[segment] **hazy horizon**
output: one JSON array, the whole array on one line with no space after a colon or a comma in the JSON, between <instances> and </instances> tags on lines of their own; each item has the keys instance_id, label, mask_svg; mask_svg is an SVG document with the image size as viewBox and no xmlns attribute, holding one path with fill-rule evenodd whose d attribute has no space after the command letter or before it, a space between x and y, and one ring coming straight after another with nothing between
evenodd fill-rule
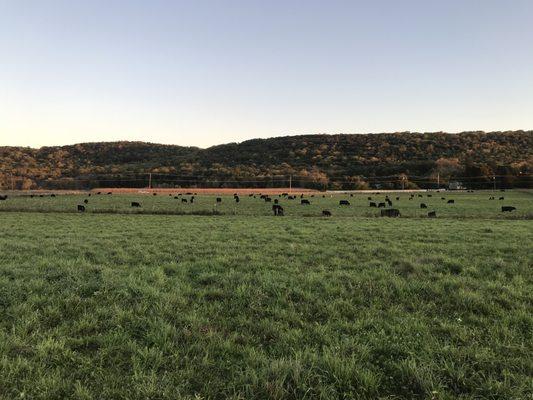
<instances>
[{"instance_id":1,"label":"hazy horizon","mask_svg":"<svg viewBox=\"0 0 533 400\"><path fill-rule=\"evenodd\" d=\"M0 3L0 145L39 147L103 141L138 141L205 148L224 143L290 135L347 133L501 131L533 129L533 23L533 1L484 0L433 2L419 0L374 2L350 1L292 1L268 3L257 1L196 2L154 1L118 1L70 2L65 0L31 1Z\"/></svg>"}]
</instances>

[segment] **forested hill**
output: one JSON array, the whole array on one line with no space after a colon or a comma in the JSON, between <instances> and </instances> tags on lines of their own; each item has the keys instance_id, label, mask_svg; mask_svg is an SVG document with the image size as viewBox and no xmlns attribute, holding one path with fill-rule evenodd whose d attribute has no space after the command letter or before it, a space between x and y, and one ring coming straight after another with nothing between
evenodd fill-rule
<instances>
[{"instance_id":1,"label":"forested hill","mask_svg":"<svg viewBox=\"0 0 533 400\"><path fill-rule=\"evenodd\" d=\"M83 188L101 186L143 187L147 185L147 173L151 172L153 186L284 186L291 175L295 186L340 189L376 187L434 187L438 179L442 184L455 179L473 187L492 186L495 174L500 186L530 187L533 170L533 131L515 131L510 132L468 132L456 134L436 133L351 134L331 135L307 135L248 140L244 142L215 146L205 149L137 142L88 143L66 146L35 149L19 147L0 147L0 187L4 189L65 188Z\"/></svg>"}]
</instances>

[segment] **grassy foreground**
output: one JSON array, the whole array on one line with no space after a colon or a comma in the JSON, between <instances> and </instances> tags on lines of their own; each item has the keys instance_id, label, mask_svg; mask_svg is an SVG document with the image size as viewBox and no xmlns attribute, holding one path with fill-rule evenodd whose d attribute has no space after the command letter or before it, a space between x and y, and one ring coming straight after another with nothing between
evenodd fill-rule
<instances>
[{"instance_id":1,"label":"grassy foreground","mask_svg":"<svg viewBox=\"0 0 533 400\"><path fill-rule=\"evenodd\" d=\"M295 399L312 398L413 399L528 399L533 391L533 324L532 221L393 219L341 219L222 216L218 217L135 215L0 213L0 398L55 399Z\"/></svg>"}]
</instances>

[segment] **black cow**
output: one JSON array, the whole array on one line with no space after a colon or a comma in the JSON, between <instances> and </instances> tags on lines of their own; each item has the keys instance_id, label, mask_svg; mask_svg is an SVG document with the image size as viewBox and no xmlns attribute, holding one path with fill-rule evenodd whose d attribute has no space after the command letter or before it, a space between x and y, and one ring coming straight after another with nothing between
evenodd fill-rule
<instances>
[{"instance_id":1,"label":"black cow","mask_svg":"<svg viewBox=\"0 0 533 400\"><path fill-rule=\"evenodd\" d=\"M490 198L489 196L489 200L495 200L495 197L491 196Z\"/></svg>"},{"instance_id":2,"label":"black cow","mask_svg":"<svg viewBox=\"0 0 533 400\"><path fill-rule=\"evenodd\" d=\"M420 206L421 209L426 209L427 207L428 206L424 203L421 203Z\"/></svg>"},{"instance_id":3,"label":"black cow","mask_svg":"<svg viewBox=\"0 0 533 400\"><path fill-rule=\"evenodd\" d=\"M502 206L501 209L502 212L510 212L516 210L516 207L510 206Z\"/></svg>"},{"instance_id":4,"label":"black cow","mask_svg":"<svg viewBox=\"0 0 533 400\"><path fill-rule=\"evenodd\" d=\"M372 197L371 197L366 198L370 201L371 199L372 201Z\"/></svg>"},{"instance_id":5,"label":"black cow","mask_svg":"<svg viewBox=\"0 0 533 400\"><path fill-rule=\"evenodd\" d=\"M221 203L222 202L222 198L218 197L217 196L216 201L217 203Z\"/></svg>"},{"instance_id":6,"label":"black cow","mask_svg":"<svg viewBox=\"0 0 533 400\"><path fill-rule=\"evenodd\" d=\"M329 217L331 217L332 214L331 213L329 210L323 210L322 212L322 216Z\"/></svg>"},{"instance_id":7,"label":"black cow","mask_svg":"<svg viewBox=\"0 0 533 400\"><path fill-rule=\"evenodd\" d=\"M387 205L383 202L379 202L381 203L378 203L378 208L385 208L386 206Z\"/></svg>"},{"instance_id":8,"label":"black cow","mask_svg":"<svg viewBox=\"0 0 533 400\"><path fill-rule=\"evenodd\" d=\"M179 197L178 196L174 196L174 199L179 199Z\"/></svg>"},{"instance_id":9,"label":"black cow","mask_svg":"<svg viewBox=\"0 0 533 400\"><path fill-rule=\"evenodd\" d=\"M499 200L504 200L504 197L499 197Z\"/></svg>"},{"instance_id":10,"label":"black cow","mask_svg":"<svg viewBox=\"0 0 533 400\"><path fill-rule=\"evenodd\" d=\"M431 194L427 194L427 197L432 197L432 195Z\"/></svg>"},{"instance_id":11,"label":"black cow","mask_svg":"<svg viewBox=\"0 0 533 400\"><path fill-rule=\"evenodd\" d=\"M131 207L137 207L137 208L141 207L141 204L138 202L131 202Z\"/></svg>"},{"instance_id":12,"label":"black cow","mask_svg":"<svg viewBox=\"0 0 533 400\"><path fill-rule=\"evenodd\" d=\"M278 204L274 204L272 207L272 211L273 210L275 216L283 216L284 214L284 210L282 206Z\"/></svg>"},{"instance_id":13,"label":"black cow","mask_svg":"<svg viewBox=\"0 0 533 400\"><path fill-rule=\"evenodd\" d=\"M441 197L441 200L446 200L446 198L445 197Z\"/></svg>"},{"instance_id":14,"label":"black cow","mask_svg":"<svg viewBox=\"0 0 533 400\"><path fill-rule=\"evenodd\" d=\"M101 195L101 194L100 190L98 193L97 191L97 195Z\"/></svg>"},{"instance_id":15,"label":"black cow","mask_svg":"<svg viewBox=\"0 0 533 400\"><path fill-rule=\"evenodd\" d=\"M84 199L84 203L87 204L88 204L88 199Z\"/></svg>"},{"instance_id":16,"label":"black cow","mask_svg":"<svg viewBox=\"0 0 533 400\"><path fill-rule=\"evenodd\" d=\"M186 203L189 201L185 198L182 198L181 201L182 203Z\"/></svg>"},{"instance_id":17,"label":"black cow","mask_svg":"<svg viewBox=\"0 0 533 400\"><path fill-rule=\"evenodd\" d=\"M51 194L51 197L56 197L56 195L55 194Z\"/></svg>"},{"instance_id":18,"label":"black cow","mask_svg":"<svg viewBox=\"0 0 533 400\"><path fill-rule=\"evenodd\" d=\"M374 202L370 202L369 205L371 207L377 207L376 203Z\"/></svg>"},{"instance_id":19,"label":"black cow","mask_svg":"<svg viewBox=\"0 0 533 400\"><path fill-rule=\"evenodd\" d=\"M339 203L339 205L345 205L349 206L350 204L351 203L347 200L340 200Z\"/></svg>"},{"instance_id":20,"label":"black cow","mask_svg":"<svg viewBox=\"0 0 533 400\"><path fill-rule=\"evenodd\" d=\"M452 199L451 199L447 201L447 204L454 204L454 200Z\"/></svg>"},{"instance_id":21,"label":"black cow","mask_svg":"<svg viewBox=\"0 0 533 400\"><path fill-rule=\"evenodd\" d=\"M85 210L85 206L81 205L77 205L77 211L80 212L85 212L86 208Z\"/></svg>"},{"instance_id":22,"label":"black cow","mask_svg":"<svg viewBox=\"0 0 533 400\"><path fill-rule=\"evenodd\" d=\"M432 212L428 212L428 217L431 218L436 218L436 211L430 211Z\"/></svg>"},{"instance_id":23,"label":"black cow","mask_svg":"<svg viewBox=\"0 0 533 400\"><path fill-rule=\"evenodd\" d=\"M195 199L195 197L193 196L191 196L190 201L191 204L193 204Z\"/></svg>"},{"instance_id":24,"label":"black cow","mask_svg":"<svg viewBox=\"0 0 533 400\"><path fill-rule=\"evenodd\" d=\"M310 201L306 199L301 199L301 205L310 205Z\"/></svg>"},{"instance_id":25,"label":"black cow","mask_svg":"<svg viewBox=\"0 0 533 400\"><path fill-rule=\"evenodd\" d=\"M238 203L240 202L240 200L239 196L234 196L235 202Z\"/></svg>"},{"instance_id":26,"label":"black cow","mask_svg":"<svg viewBox=\"0 0 533 400\"><path fill-rule=\"evenodd\" d=\"M400 197L396 197L396 201L399 201L400 199Z\"/></svg>"},{"instance_id":27,"label":"black cow","mask_svg":"<svg viewBox=\"0 0 533 400\"><path fill-rule=\"evenodd\" d=\"M279 202L279 200L278 199L274 199L274 204L278 204Z\"/></svg>"},{"instance_id":28,"label":"black cow","mask_svg":"<svg viewBox=\"0 0 533 400\"><path fill-rule=\"evenodd\" d=\"M88 197L91 197L91 193L88 193Z\"/></svg>"},{"instance_id":29,"label":"black cow","mask_svg":"<svg viewBox=\"0 0 533 400\"><path fill-rule=\"evenodd\" d=\"M400 213L398 209L383 209L385 210L381 210L381 216L384 217L399 217L400 215Z\"/></svg>"},{"instance_id":30,"label":"black cow","mask_svg":"<svg viewBox=\"0 0 533 400\"><path fill-rule=\"evenodd\" d=\"M4 196L0 195L0 200L3 201L7 200L8 196L6 195L2 195Z\"/></svg>"},{"instance_id":31,"label":"black cow","mask_svg":"<svg viewBox=\"0 0 533 400\"><path fill-rule=\"evenodd\" d=\"M265 197L264 200L266 202L270 202L273 200L269 197Z\"/></svg>"},{"instance_id":32,"label":"black cow","mask_svg":"<svg viewBox=\"0 0 533 400\"><path fill-rule=\"evenodd\" d=\"M112 192L108 192L107 195L112 195Z\"/></svg>"},{"instance_id":33,"label":"black cow","mask_svg":"<svg viewBox=\"0 0 533 400\"><path fill-rule=\"evenodd\" d=\"M350 194L350 197L353 197L353 194Z\"/></svg>"},{"instance_id":34,"label":"black cow","mask_svg":"<svg viewBox=\"0 0 533 400\"><path fill-rule=\"evenodd\" d=\"M423 196L420 194L418 194L418 197L422 198Z\"/></svg>"}]
</instances>

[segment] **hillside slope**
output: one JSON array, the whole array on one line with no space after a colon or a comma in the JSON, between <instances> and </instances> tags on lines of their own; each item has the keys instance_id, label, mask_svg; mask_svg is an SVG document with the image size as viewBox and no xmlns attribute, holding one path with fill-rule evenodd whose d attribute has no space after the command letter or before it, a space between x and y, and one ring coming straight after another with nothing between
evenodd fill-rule
<instances>
[{"instance_id":1,"label":"hillside slope","mask_svg":"<svg viewBox=\"0 0 533 400\"><path fill-rule=\"evenodd\" d=\"M153 184L161 186L260 186L286 185L290 174L295 185L311 187L345 188L414 186L431 187L438 181L445 182L455 179L468 182L471 187L481 187L493 184L493 175L498 175L500 186L513 186L528 187L531 183L528 174L533 173L533 131L514 131L510 132L468 132L456 134L436 133L349 134L331 135L302 135L250 140L240 143L230 143L205 149L138 142L89 143L36 149L17 147L0 147L0 188L81 188L99 186L123 186L142 187L147 185L147 172L153 173Z\"/></svg>"}]
</instances>

